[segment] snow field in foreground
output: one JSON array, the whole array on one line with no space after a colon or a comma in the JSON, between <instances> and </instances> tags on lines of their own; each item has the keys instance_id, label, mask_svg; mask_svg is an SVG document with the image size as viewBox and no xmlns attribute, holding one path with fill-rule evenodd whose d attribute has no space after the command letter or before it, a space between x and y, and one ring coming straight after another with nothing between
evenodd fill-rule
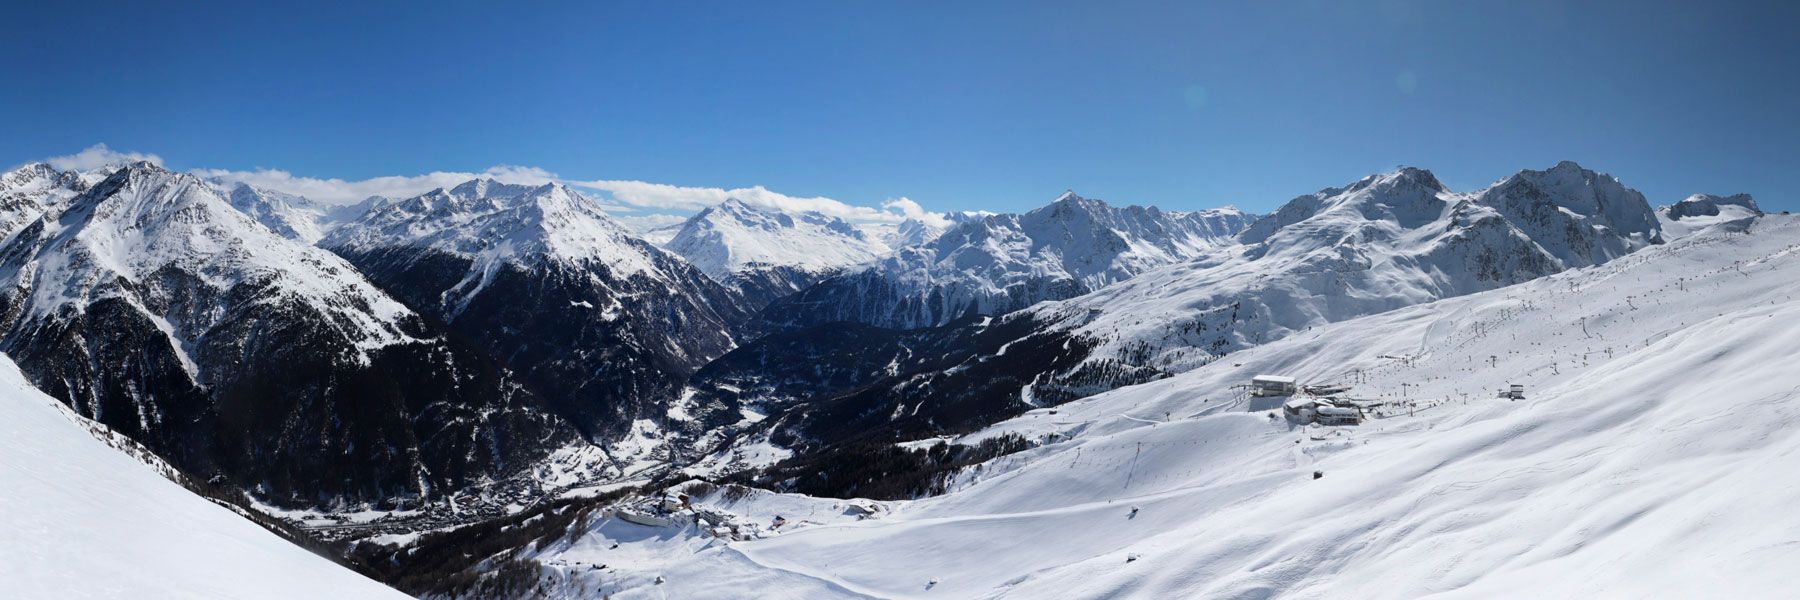
<instances>
[{"instance_id":1,"label":"snow field in foreground","mask_svg":"<svg viewBox=\"0 0 1800 600\"><path fill-rule=\"evenodd\" d=\"M215 505L157 474L150 467L94 438L56 401L31 387L11 361L0 357L0 519L0 595L9 598L190 598L295 599L404 598L401 594L290 543L221 506Z\"/></svg>"}]
</instances>

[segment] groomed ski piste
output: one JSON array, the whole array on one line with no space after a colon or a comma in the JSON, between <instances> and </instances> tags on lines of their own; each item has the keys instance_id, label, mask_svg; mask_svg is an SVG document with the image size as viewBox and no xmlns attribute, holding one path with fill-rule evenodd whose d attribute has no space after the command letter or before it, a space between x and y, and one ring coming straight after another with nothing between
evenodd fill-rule
<instances>
[{"instance_id":1,"label":"groomed ski piste","mask_svg":"<svg viewBox=\"0 0 1800 600\"><path fill-rule=\"evenodd\" d=\"M64 408L61 403L31 387L10 359L0 358L0 514L6 515L8 526L0 530L0 598L220 598L299 599L406 598L403 594L298 547L224 507L212 503L159 475L154 468L90 435L89 429L106 430Z\"/></svg>"},{"instance_id":2,"label":"groomed ski piste","mask_svg":"<svg viewBox=\"0 0 1800 600\"><path fill-rule=\"evenodd\" d=\"M1800 563L1800 369L1800 218L1771 214L1749 227L1728 221L1596 267L1577 269L1523 284L1313 328L1179 375L1024 414L958 441L1017 432L1044 444L967 471L944 496L881 504L873 516L854 517L847 501L754 491L746 496L698 495L692 504L755 526L745 535L717 538L690 521L659 528L603 518L527 555L544 565L543 592L553 597L784 598L869 597L900 598L1348 598L1483 597L1776 597L1793 593L1784 565ZM1342 428L1297 424L1282 413L1283 398L1248 398L1241 386L1258 374L1289 375L1307 384L1350 383L1349 397L1386 402L1380 417ZM1524 400L1497 397L1513 384L1524 385Z\"/></svg>"}]
</instances>

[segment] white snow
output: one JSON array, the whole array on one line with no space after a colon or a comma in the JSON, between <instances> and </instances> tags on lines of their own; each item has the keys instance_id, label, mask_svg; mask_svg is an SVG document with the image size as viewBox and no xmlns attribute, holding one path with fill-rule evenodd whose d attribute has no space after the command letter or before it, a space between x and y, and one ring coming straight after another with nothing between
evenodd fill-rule
<instances>
[{"instance_id":1,"label":"white snow","mask_svg":"<svg viewBox=\"0 0 1800 600\"><path fill-rule=\"evenodd\" d=\"M1177 373L1216 359L1222 354L1274 340L1324 324L1444 298L1497 288L1568 268L1597 264L1648 245L1656 230L1621 237L1592 228L1603 223L1598 216L1535 238L1515 224L1542 216L1516 217L1506 211L1554 210L1556 201L1576 206L1590 201L1590 190L1541 192L1529 175L1547 172L1525 171L1478 192L1466 194L1446 190L1429 171L1405 168L1298 198L1247 228L1236 245L1219 248L1190 261L1163 267L1083 296L1031 309L1041 320L1054 322L1100 344L1089 360L1112 359L1149 349L1147 366ZM1567 175L1561 166L1548 172L1564 177L1604 180L1619 189L1611 195L1637 201L1635 214L1608 203L1607 211L1631 214L1655 222L1649 207L1636 193L1591 170ZM1606 230L1626 231L1623 224Z\"/></svg>"},{"instance_id":2,"label":"white snow","mask_svg":"<svg viewBox=\"0 0 1800 600\"><path fill-rule=\"evenodd\" d=\"M412 198L376 206L355 221L339 225L319 243L323 247L362 251L397 246L425 247L473 259L468 284L455 291L463 298L474 297L496 269L538 256L571 263L594 261L607 266L622 278L640 274L658 278L664 277L649 254L660 252L637 238L630 229L605 213L597 202L559 183L534 186L505 184L488 179L475 179L448 190L440 189Z\"/></svg>"},{"instance_id":3,"label":"white snow","mask_svg":"<svg viewBox=\"0 0 1800 600\"><path fill-rule=\"evenodd\" d=\"M1800 485L1800 378L1788 359L1800 355L1800 218L1766 216L1748 234L1709 230L1607 262L1508 287L1313 327L1171 378L1028 413L961 441L1011 432L1048 443L965 472L948 495L893 504L881 519L811 525L770 538L722 543L691 531L598 529L540 558L629 556L609 579L623 597L734 597L749 589L795 590L806 597L1319 598L1507 597L1782 597L1793 589L1783 565L1800 563ZM1263 372L1357 385L1349 394L1403 409L1356 427L1296 427L1277 417L1280 399L1244 399L1232 388ZM1495 390L1525 384L1526 400L1497 399ZM599 556L597 540L620 541L620 553Z\"/></svg>"},{"instance_id":4,"label":"white snow","mask_svg":"<svg viewBox=\"0 0 1800 600\"><path fill-rule=\"evenodd\" d=\"M749 268L776 266L795 267L810 271L823 271L866 263L891 251L887 244L847 221L816 212L788 211L772 207L754 206L735 199L729 199L721 204L704 209L687 220L664 246L687 260L716 281L726 282L731 273Z\"/></svg>"},{"instance_id":5,"label":"white snow","mask_svg":"<svg viewBox=\"0 0 1800 600\"><path fill-rule=\"evenodd\" d=\"M271 292L246 301L307 303L333 317L325 320L364 352L409 340L400 323L413 313L366 281L343 258L280 235L234 207L200 179L144 164L128 167L106 182L119 187L101 197L98 189L42 212L42 229L17 232L0 271L15 287L8 292L19 296L26 319L46 319L63 310L83 311L93 301L116 296L125 299L168 335L178 356L226 314L186 314L169 302L164 278L171 270L193 278L212 293L221 295L242 284L268 285ZM196 374L191 360L183 359L191 375Z\"/></svg>"},{"instance_id":6,"label":"white snow","mask_svg":"<svg viewBox=\"0 0 1800 600\"><path fill-rule=\"evenodd\" d=\"M885 304L893 304L891 297L911 301L889 308L894 314L857 316L878 318L870 322L899 328L941 324L969 313L999 314L1043 300L1065 298L1131 278L1150 269L1195 258L1220 247L1233 245L1233 237L1255 218L1231 207L1194 212L1169 212L1142 206L1116 207L1069 192L1044 207L1022 214L972 215L924 244L899 249L868 267L861 275L887 287L857 291Z\"/></svg>"},{"instance_id":7,"label":"white snow","mask_svg":"<svg viewBox=\"0 0 1800 600\"><path fill-rule=\"evenodd\" d=\"M149 466L101 442L84 429L102 427L64 410L61 404L31 387L10 360L0 358L0 521L0 594L10 598L243 598L405 598L401 594L291 544L229 510L196 496L153 471Z\"/></svg>"}]
</instances>

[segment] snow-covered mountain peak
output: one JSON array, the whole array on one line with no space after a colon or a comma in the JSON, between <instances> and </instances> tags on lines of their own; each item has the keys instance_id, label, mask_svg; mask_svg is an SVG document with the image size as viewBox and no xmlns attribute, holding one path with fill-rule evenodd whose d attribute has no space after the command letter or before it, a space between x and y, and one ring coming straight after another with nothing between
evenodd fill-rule
<instances>
[{"instance_id":1,"label":"snow-covered mountain peak","mask_svg":"<svg viewBox=\"0 0 1800 600\"><path fill-rule=\"evenodd\" d=\"M1429 170L1405 167L1392 172L1367 176L1344 187L1326 189L1290 200L1274 213L1251 224L1239 238L1243 243L1252 244L1267 242L1279 231L1305 223L1306 234L1335 238L1375 222L1384 222L1397 229L1413 229L1437 220L1444 215L1447 209L1460 200L1459 196L1447 190Z\"/></svg>"},{"instance_id":2,"label":"snow-covered mountain peak","mask_svg":"<svg viewBox=\"0 0 1800 600\"><path fill-rule=\"evenodd\" d=\"M86 189L88 185L80 173L59 171L44 162L26 164L0 175L0 239L4 238L26 222L50 207L60 205Z\"/></svg>"},{"instance_id":3,"label":"snow-covered mountain peak","mask_svg":"<svg viewBox=\"0 0 1800 600\"><path fill-rule=\"evenodd\" d=\"M321 242L323 246L355 251L400 245L427 247L465 257L484 257L484 265L494 259L517 261L543 257L572 262L597 260L624 273L654 273L656 269L646 253L656 251L607 214L594 201L558 182L535 186L507 184L483 178L395 202L373 202L364 215L337 228Z\"/></svg>"},{"instance_id":4,"label":"snow-covered mountain peak","mask_svg":"<svg viewBox=\"0 0 1800 600\"><path fill-rule=\"evenodd\" d=\"M89 187L90 181L80 173L59 171L47 164L39 162L26 164L0 175L0 240L5 240L43 214L57 210Z\"/></svg>"},{"instance_id":5,"label":"snow-covered mountain peak","mask_svg":"<svg viewBox=\"0 0 1800 600\"><path fill-rule=\"evenodd\" d=\"M1664 236L1672 240L1715 228L1740 229L1763 216L1763 212L1748 193L1729 196L1720 196L1708 194L1694 194L1679 202L1658 209L1657 214Z\"/></svg>"},{"instance_id":6,"label":"snow-covered mountain peak","mask_svg":"<svg viewBox=\"0 0 1800 600\"><path fill-rule=\"evenodd\" d=\"M1475 202L1496 210L1567 266L1574 267L1598 264L1646 245L1663 242L1657 216L1642 194L1626 186L1615 177L1585 168L1571 161L1564 161L1547 170L1523 170L1498 182L1476 194Z\"/></svg>"},{"instance_id":7,"label":"snow-covered mountain peak","mask_svg":"<svg viewBox=\"0 0 1800 600\"><path fill-rule=\"evenodd\" d=\"M491 178L482 177L465 182L450 189L448 193L454 196L471 199L485 199L512 198L523 196L541 188L556 184L546 184L542 186L535 186L503 183Z\"/></svg>"},{"instance_id":8,"label":"snow-covered mountain peak","mask_svg":"<svg viewBox=\"0 0 1800 600\"><path fill-rule=\"evenodd\" d=\"M121 298L162 327L179 348L206 334L210 323L227 315L207 313L182 315L182 305L203 296L226 295L244 285L257 289L259 303L291 302L305 304L329 315L346 336L365 351L408 339L401 324L412 313L359 277L351 266L332 254L281 236L234 207L201 179L142 161L119 169L70 202L59 214L43 216L20 231L0 258L0 275L14 283L9 304L22 307L28 318L43 318L71 310L77 315L94 302Z\"/></svg>"},{"instance_id":9,"label":"snow-covered mountain peak","mask_svg":"<svg viewBox=\"0 0 1800 600\"><path fill-rule=\"evenodd\" d=\"M970 314L993 315L1016 310L1044 300L1069 298L1121 281L1155 267L1185 260L1227 244L1252 218L1235 211L1168 212L1143 206L1117 207L1067 191L1049 204L1023 214L970 215L925 243L902 248L864 270L833 278L796 296L792 305L772 305L767 319L786 324L852 321L899 328L940 325Z\"/></svg>"},{"instance_id":10,"label":"snow-covered mountain peak","mask_svg":"<svg viewBox=\"0 0 1800 600\"><path fill-rule=\"evenodd\" d=\"M845 220L816 212L783 210L773 207L753 205L734 198L701 211L686 221L665 246L717 280L725 281L735 272L754 267L794 267L812 271L842 268L868 262L888 252L889 246Z\"/></svg>"},{"instance_id":11,"label":"snow-covered mountain peak","mask_svg":"<svg viewBox=\"0 0 1800 600\"><path fill-rule=\"evenodd\" d=\"M1728 197L1702 193L1693 195L1666 208L1664 212L1670 218L1676 220L1693 217L1717 216L1729 207L1740 209L1737 211L1760 216L1763 212L1750 194L1735 194Z\"/></svg>"},{"instance_id":12,"label":"snow-covered mountain peak","mask_svg":"<svg viewBox=\"0 0 1800 600\"><path fill-rule=\"evenodd\" d=\"M314 243L323 236L322 223L328 214L324 207L302 196L259 187L240 182L228 182L217 178L207 180L226 197L231 205L283 236L309 244Z\"/></svg>"}]
</instances>

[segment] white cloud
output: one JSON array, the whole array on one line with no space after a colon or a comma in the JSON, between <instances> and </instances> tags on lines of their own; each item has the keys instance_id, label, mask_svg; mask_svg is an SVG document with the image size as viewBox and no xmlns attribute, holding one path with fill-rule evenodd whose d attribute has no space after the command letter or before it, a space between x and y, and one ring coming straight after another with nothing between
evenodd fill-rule
<instances>
[{"instance_id":1,"label":"white cloud","mask_svg":"<svg viewBox=\"0 0 1800 600\"><path fill-rule=\"evenodd\" d=\"M917 202L905 197L895 199L882 203L882 208L889 210L896 210L906 217L918 220L934 227L946 227L950 225L951 221L942 214L925 211Z\"/></svg>"},{"instance_id":2,"label":"white cloud","mask_svg":"<svg viewBox=\"0 0 1800 600\"><path fill-rule=\"evenodd\" d=\"M145 161L162 166L163 160L159 155L130 152L120 152L112 150L101 142L74 154L49 158L43 161L56 169L66 171L70 170L85 171L105 167Z\"/></svg>"}]
</instances>

